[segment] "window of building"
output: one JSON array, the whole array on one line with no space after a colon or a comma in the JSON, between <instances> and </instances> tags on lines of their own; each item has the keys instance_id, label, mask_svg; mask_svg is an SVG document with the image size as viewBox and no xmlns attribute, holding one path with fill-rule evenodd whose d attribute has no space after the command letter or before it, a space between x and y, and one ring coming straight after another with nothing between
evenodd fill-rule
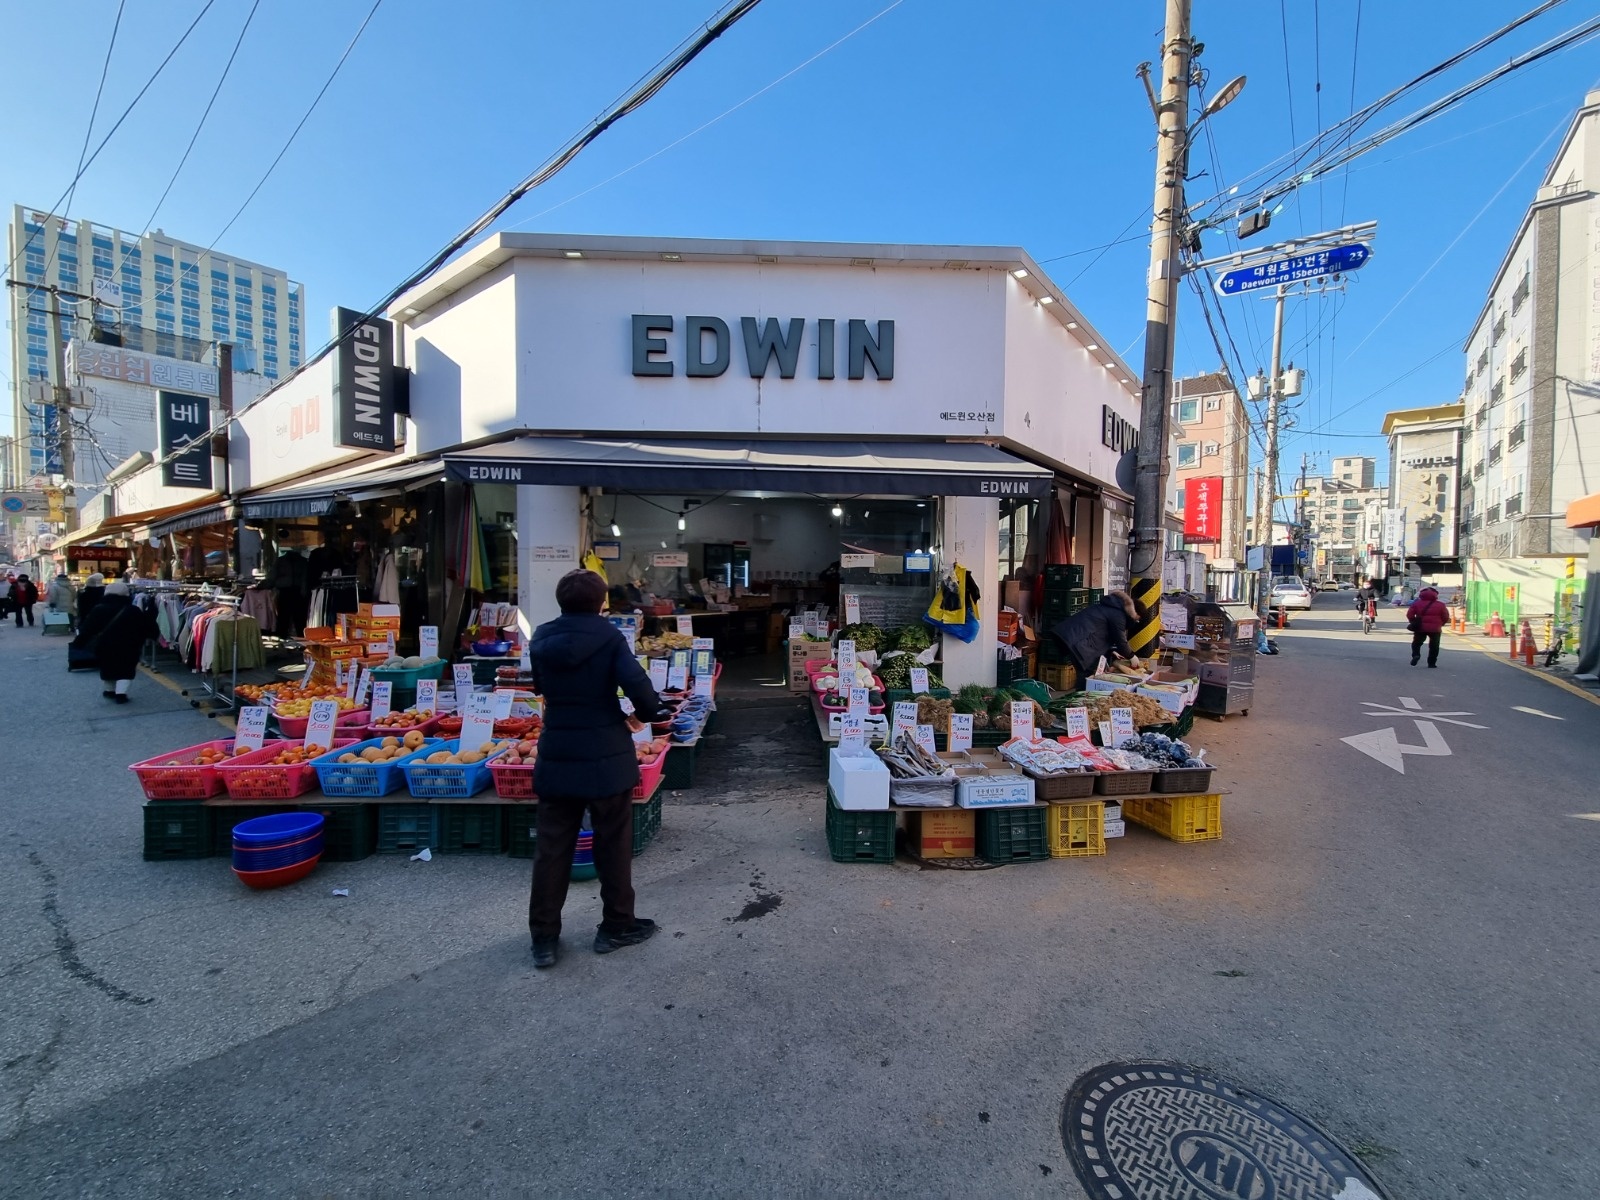
<instances>
[{"instance_id":1,"label":"window of building","mask_svg":"<svg viewBox=\"0 0 1600 1200\"><path fill-rule=\"evenodd\" d=\"M1198 443L1182 443L1177 446L1177 467L1181 469L1194 467L1198 465L1200 448Z\"/></svg>"},{"instance_id":2,"label":"window of building","mask_svg":"<svg viewBox=\"0 0 1600 1200\"><path fill-rule=\"evenodd\" d=\"M1199 421L1200 411L1198 400L1180 400L1174 407L1176 420L1180 425Z\"/></svg>"}]
</instances>

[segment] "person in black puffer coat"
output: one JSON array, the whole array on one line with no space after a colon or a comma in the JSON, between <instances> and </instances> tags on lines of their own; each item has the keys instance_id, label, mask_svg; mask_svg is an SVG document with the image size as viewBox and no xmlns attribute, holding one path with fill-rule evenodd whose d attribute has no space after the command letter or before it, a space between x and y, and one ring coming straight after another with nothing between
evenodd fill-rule
<instances>
[{"instance_id":1,"label":"person in black puffer coat","mask_svg":"<svg viewBox=\"0 0 1600 1200\"><path fill-rule=\"evenodd\" d=\"M1138 610L1132 598L1126 592L1114 591L1108 593L1098 602L1069 617L1052 628L1050 633L1064 643L1078 673L1078 687L1093 674L1101 658L1119 657L1131 660L1135 657L1127 641L1127 628L1138 623Z\"/></svg>"},{"instance_id":2,"label":"person in black puffer coat","mask_svg":"<svg viewBox=\"0 0 1600 1200\"><path fill-rule=\"evenodd\" d=\"M535 967L554 966L574 852L586 808L590 814L604 916L594 939L594 951L603 953L642 942L655 933L655 923L635 916L632 882L632 792L640 778L629 722L618 703L619 687L632 703L638 721L664 720L658 695L619 630L600 614L607 592L605 580L594 572L576 569L557 582L556 599L564 615L535 629L529 651L535 689L543 696L543 720L533 783L538 797L537 842L529 904L529 920Z\"/></svg>"},{"instance_id":3,"label":"person in black puffer coat","mask_svg":"<svg viewBox=\"0 0 1600 1200\"><path fill-rule=\"evenodd\" d=\"M131 590L126 583L118 582L108 586L102 599L81 623L78 637L70 644L76 649L89 649L95 654L103 682L108 685L102 695L120 704L127 703L131 682L136 675L139 661L145 641L157 635L154 617L131 602Z\"/></svg>"}]
</instances>

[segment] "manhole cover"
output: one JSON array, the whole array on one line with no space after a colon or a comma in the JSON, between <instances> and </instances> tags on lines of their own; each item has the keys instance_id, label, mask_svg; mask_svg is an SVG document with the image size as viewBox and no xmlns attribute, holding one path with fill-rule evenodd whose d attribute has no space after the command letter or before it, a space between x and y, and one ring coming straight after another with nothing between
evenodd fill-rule
<instances>
[{"instance_id":1,"label":"manhole cover","mask_svg":"<svg viewBox=\"0 0 1600 1200\"><path fill-rule=\"evenodd\" d=\"M1062 1134L1065 1147L1090 1200L1383 1200L1385 1192L1357 1161L1316 1125L1264 1097L1192 1068L1165 1062L1110 1063L1087 1072L1075 1082L1063 1109Z\"/></svg>"}]
</instances>

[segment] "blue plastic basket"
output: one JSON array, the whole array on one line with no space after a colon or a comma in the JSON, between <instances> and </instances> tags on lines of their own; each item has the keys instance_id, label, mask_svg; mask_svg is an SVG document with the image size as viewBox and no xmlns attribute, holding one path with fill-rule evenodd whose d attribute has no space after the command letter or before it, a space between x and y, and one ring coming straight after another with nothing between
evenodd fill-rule
<instances>
[{"instance_id":1,"label":"blue plastic basket","mask_svg":"<svg viewBox=\"0 0 1600 1200\"><path fill-rule=\"evenodd\" d=\"M490 785L491 777L488 765L498 754L476 764L427 764L414 757L403 765L403 769L410 794L416 799L459 799L471 797ZM444 750L454 753L459 749L459 739L434 743L429 749L429 754Z\"/></svg>"},{"instance_id":2,"label":"blue plastic basket","mask_svg":"<svg viewBox=\"0 0 1600 1200\"><path fill-rule=\"evenodd\" d=\"M246 849L274 849L290 842L294 842L321 831L325 820L320 813L291 812L268 815L241 822L233 827L233 842L235 847Z\"/></svg>"},{"instance_id":3,"label":"blue plastic basket","mask_svg":"<svg viewBox=\"0 0 1600 1200\"><path fill-rule=\"evenodd\" d=\"M280 869L320 856L324 851L324 839L320 834L293 845L279 849L266 849L258 850L236 847L232 852L232 864L235 869L248 871Z\"/></svg>"},{"instance_id":4,"label":"blue plastic basket","mask_svg":"<svg viewBox=\"0 0 1600 1200\"><path fill-rule=\"evenodd\" d=\"M341 763L337 760L347 753L359 754L363 749L382 745L382 737L339 748L312 760L322 790L326 796L345 798L381 798L402 787L404 783L403 766L418 756L433 752L440 748L441 743L433 739L426 740L422 748L400 758L380 763L363 762Z\"/></svg>"}]
</instances>

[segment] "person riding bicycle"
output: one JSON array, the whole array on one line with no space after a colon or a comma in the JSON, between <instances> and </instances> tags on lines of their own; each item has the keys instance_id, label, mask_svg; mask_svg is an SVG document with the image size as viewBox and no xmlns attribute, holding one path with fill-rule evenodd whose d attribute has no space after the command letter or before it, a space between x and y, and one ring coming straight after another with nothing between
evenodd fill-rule
<instances>
[{"instance_id":1,"label":"person riding bicycle","mask_svg":"<svg viewBox=\"0 0 1600 1200\"><path fill-rule=\"evenodd\" d=\"M1377 592L1371 581L1366 581L1355 591L1355 606L1359 615L1376 617Z\"/></svg>"}]
</instances>

